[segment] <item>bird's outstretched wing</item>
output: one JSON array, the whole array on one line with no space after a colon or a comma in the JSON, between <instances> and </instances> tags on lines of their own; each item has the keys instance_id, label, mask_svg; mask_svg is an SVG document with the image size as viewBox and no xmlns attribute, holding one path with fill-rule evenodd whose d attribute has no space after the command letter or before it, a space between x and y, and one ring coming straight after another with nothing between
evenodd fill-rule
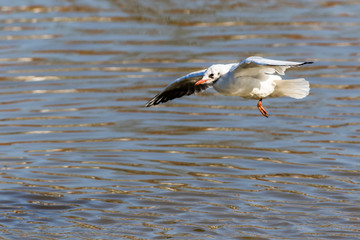
<instances>
[{"instance_id":1,"label":"bird's outstretched wing","mask_svg":"<svg viewBox=\"0 0 360 240\"><path fill-rule=\"evenodd\" d=\"M256 77L261 80L262 78L260 74L264 75L276 73L280 75L284 75L286 69L295 66L299 66L307 64L311 64L314 62L299 62L285 61L268 59L256 56L251 57L247 58L238 64L238 66L233 70L235 75L235 76L239 77L244 76L249 76Z\"/></svg>"},{"instance_id":2,"label":"bird's outstretched wing","mask_svg":"<svg viewBox=\"0 0 360 240\"><path fill-rule=\"evenodd\" d=\"M190 95L195 93L200 92L212 86L212 84L203 84L195 85L196 82L202 78L206 70L202 70L190 73L184 76L177 79L170 84L161 92L148 101L145 106L148 107L162 103L166 102L175 98L179 98L185 95Z\"/></svg>"}]
</instances>

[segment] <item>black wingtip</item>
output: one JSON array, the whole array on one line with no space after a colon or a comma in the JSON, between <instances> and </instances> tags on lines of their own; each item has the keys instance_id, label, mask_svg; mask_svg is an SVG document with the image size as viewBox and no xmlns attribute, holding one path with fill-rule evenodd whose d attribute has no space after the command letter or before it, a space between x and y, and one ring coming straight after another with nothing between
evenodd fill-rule
<instances>
[{"instance_id":1,"label":"black wingtip","mask_svg":"<svg viewBox=\"0 0 360 240\"><path fill-rule=\"evenodd\" d=\"M148 101L145 105L145 107L150 107L154 105L158 105L160 103L159 100L159 95L161 94L159 94L155 96Z\"/></svg>"},{"instance_id":2,"label":"black wingtip","mask_svg":"<svg viewBox=\"0 0 360 240\"><path fill-rule=\"evenodd\" d=\"M145 107L150 107L154 105L155 105L154 102L154 100L152 99L148 101L145 105Z\"/></svg>"},{"instance_id":3,"label":"black wingtip","mask_svg":"<svg viewBox=\"0 0 360 240\"><path fill-rule=\"evenodd\" d=\"M315 62L311 61L305 61L307 62L303 62L301 65L309 64L313 64Z\"/></svg>"}]
</instances>

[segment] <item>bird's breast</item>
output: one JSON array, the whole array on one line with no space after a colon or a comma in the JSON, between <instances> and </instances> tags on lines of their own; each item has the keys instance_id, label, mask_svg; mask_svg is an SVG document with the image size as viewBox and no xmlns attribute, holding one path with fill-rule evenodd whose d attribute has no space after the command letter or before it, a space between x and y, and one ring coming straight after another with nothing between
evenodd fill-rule
<instances>
[{"instance_id":1,"label":"bird's breast","mask_svg":"<svg viewBox=\"0 0 360 240\"><path fill-rule=\"evenodd\" d=\"M266 80L261 80L257 78L246 76L235 77L234 75L230 73L220 78L214 85L214 89L220 93L224 95L237 96L245 98L256 98L254 99L264 98L270 95L274 91L275 87L275 77L279 76L270 75Z\"/></svg>"}]
</instances>

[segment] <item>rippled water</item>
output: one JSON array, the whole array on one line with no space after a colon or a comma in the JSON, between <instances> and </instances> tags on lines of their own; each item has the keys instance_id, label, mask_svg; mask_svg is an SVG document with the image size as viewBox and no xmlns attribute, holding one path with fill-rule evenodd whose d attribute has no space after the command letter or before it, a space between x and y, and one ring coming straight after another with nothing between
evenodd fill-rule
<instances>
[{"instance_id":1,"label":"rippled water","mask_svg":"<svg viewBox=\"0 0 360 240\"><path fill-rule=\"evenodd\" d=\"M360 179L359 157L360 135L359 72L360 4L353 0L335 1L202 1L137 1L52 0L14 1L3 0L0 9L0 96L1 223L0 239L308 239L360 239ZM252 55L288 60L317 62L312 65L288 70L289 78L306 77L311 83L311 95L301 100L285 98L265 99L263 103L271 115L269 119L262 117L256 107L256 101L218 95L215 91L183 98L152 108L144 108L146 101L177 77L213 64L234 62Z\"/></svg>"}]
</instances>

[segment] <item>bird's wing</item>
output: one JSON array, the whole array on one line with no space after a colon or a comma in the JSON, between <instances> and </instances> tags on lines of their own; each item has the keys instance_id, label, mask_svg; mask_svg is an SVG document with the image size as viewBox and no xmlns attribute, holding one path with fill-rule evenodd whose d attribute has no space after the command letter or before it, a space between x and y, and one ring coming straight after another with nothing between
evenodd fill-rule
<instances>
[{"instance_id":1,"label":"bird's wing","mask_svg":"<svg viewBox=\"0 0 360 240\"><path fill-rule=\"evenodd\" d=\"M285 61L268 59L255 56L251 57L247 58L238 64L233 70L236 77L247 76L258 77L258 79L261 79L260 74L264 75L268 74L272 74L276 73L280 75L284 75L286 69L295 66L300 66L306 64L310 64L314 62L299 62Z\"/></svg>"},{"instance_id":2,"label":"bird's wing","mask_svg":"<svg viewBox=\"0 0 360 240\"><path fill-rule=\"evenodd\" d=\"M185 95L190 95L195 93L200 92L212 86L212 84L203 84L195 85L196 82L202 78L206 70L206 69L194 72L193 72L186 75L177 79L170 84L161 92L148 101L145 106L148 107L162 103L166 102L175 98L179 98Z\"/></svg>"}]
</instances>

